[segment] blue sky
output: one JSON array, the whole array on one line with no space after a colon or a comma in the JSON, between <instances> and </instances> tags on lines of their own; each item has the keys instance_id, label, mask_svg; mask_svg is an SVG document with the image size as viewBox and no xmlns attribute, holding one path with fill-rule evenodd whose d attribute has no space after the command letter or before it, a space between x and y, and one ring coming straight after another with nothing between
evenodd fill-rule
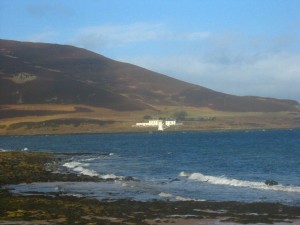
<instances>
[{"instance_id":1,"label":"blue sky","mask_svg":"<svg viewBox=\"0 0 300 225\"><path fill-rule=\"evenodd\" d=\"M69 44L85 48L114 59L135 64L189 82L198 84L219 91L239 95L253 95L300 100L300 0L294 0L71 0L0 0L0 38L12 40Z\"/></svg>"}]
</instances>

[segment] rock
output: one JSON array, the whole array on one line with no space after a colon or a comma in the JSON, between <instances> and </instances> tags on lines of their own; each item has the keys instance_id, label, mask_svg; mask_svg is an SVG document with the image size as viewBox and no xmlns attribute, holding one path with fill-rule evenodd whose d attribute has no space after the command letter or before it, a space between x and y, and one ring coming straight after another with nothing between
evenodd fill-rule
<instances>
[{"instance_id":1,"label":"rock","mask_svg":"<svg viewBox=\"0 0 300 225\"><path fill-rule=\"evenodd\" d=\"M126 181L134 181L135 179L134 178L130 176L127 176L123 179Z\"/></svg>"},{"instance_id":2,"label":"rock","mask_svg":"<svg viewBox=\"0 0 300 225\"><path fill-rule=\"evenodd\" d=\"M176 182L181 180L177 178L173 179L172 178L170 182Z\"/></svg>"},{"instance_id":3,"label":"rock","mask_svg":"<svg viewBox=\"0 0 300 225\"><path fill-rule=\"evenodd\" d=\"M273 180L267 180L266 179L265 184L270 186L277 185L278 185L278 182Z\"/></svg>"}]
</instances>

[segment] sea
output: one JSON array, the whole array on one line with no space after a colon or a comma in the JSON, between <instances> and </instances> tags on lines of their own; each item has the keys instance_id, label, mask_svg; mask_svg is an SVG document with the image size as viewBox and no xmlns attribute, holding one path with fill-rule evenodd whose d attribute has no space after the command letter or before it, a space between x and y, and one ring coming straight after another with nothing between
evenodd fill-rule
<instances>
[{"instance_id":1,"label":"sea","mask_svg":"<svg viewBox=\"0 0 300 225\"><path fill-rule=\"evenodd\" d=\"M102 178L101 182L50 182L14 185L8 186L15 192L26 194L31 193L70 195L82 197L94 198L105 201L112 201L123 199L142 201L228 201L251 202L266 202L279 203L296 206L300 206L300 130L272 130L209 132L167 132L96 134L59 135L19 136L0 136L0 147L3 151L11 149L23 151L50 152L64 155L64 159L60 166L66 171Z\"/></svg>"}]
</instances>

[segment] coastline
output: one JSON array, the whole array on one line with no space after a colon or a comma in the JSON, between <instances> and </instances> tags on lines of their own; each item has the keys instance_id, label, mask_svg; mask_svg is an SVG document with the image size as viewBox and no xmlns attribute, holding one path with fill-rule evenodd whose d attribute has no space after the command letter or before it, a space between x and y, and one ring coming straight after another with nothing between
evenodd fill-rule
<instances>
[{"instance_id":1,"label":"coastline","mask_svg":"<svg viewBox=\"0 0 300 225\"><path fill-rule=\"evenodd\" d=\"M128 200L104 201L82 197L56 195L52 196L46 195L22 195L14 194L2 186L9 184L28 183L45 181L49 182L60 181L86 181L101 182L101 180L92 177L66 173L57 173L59 163L63 160L60 155L49 153L23 152L15 151L8 151L6 152L0 152L0 182L0 224L32 224L68 224L72 223L87 224L189 224L228 224L232 223L236 224L271 223L298 223L300 219L300 207L294 206L289 206L275 203L259 202L250 203L234 202L221 202L205 201L201 202L193 201L153 201L141 202Z\"/></svg>"},{"instance_id":2,"label":"coastline","mask_svg":"<svg viewBox=\"0 0 300 225\"><path fill-rule=\"evenodd\" d=\"M75 132L69 132L47 133L27 133L5 134L1 134L0 132L0 137L17 136L37 136L50 135L48 136L55 135L91 135L104 134L102 135L109 134L115 134L146 133L167 133L194 132L198 132L202 133L209 132L234 132L245 131L243 132L261 131L265 132L266 131L287 130L300 130L300 127L293 127L275 128L271 127L269 128L233 128L235 129L227 128L203 129L170 129L162 131L160 131L152 129L148 129L148 130L143 129L137 130L139 129L131 130L133 129L119 131L115 130L108 131L90 132L80 132L75 130Z\"/></svg>"},{"instance_id":3,"label":"coastline","mask_svg":"<svg viewBox=\"0 0 300 225\"><path fill-rule=\"evenodd\" d=\"M278 129L300 129L300 111L266 112L234 112L220 111L204 108L186 107L182 108L167 106L156 107L155 110L129 111L120 111L84 105L54 105L42 104L32 105L24 104L22 105L2 105L0 108L0 136L19 135L83 134L108 133L157 132L158 127L133 127L135 123L146 121L145 117L154 118L171 118L178 112L183 110L187 113L187 117L181 120L177 119L180 125L168 127L164 132L180 132L199 131L201 132L220 131L261 130Z\"/></svg>"}]
</instances>

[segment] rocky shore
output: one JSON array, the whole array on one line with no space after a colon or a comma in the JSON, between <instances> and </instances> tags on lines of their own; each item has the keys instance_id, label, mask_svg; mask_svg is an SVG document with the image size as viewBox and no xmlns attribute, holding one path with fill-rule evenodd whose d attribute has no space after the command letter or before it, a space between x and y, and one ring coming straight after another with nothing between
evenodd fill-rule
<instances>
[{"instance_id":1,"label":"rocky shore","mask_svg":"<svg viewBox=\"0 0 300 225\"><path fill-rule=\"evenodd\" d=\"M175 202L159 201L140 202L127 200L109 201L99 201L95 199L82 198L72 196L50 195L22 195L14 194L7 189L5 185L12 184L38 182L71 181L88 181L101 182L100 178L96 178L59 171L61 163L64 159L64 156L48 153L7 151L0 153L0 224L223 224L253 224L257 223L268 224L284 224L289 223L300 224L300 207L271 203L212 202L180 201Z\"/></svg>"}]
</instances>

